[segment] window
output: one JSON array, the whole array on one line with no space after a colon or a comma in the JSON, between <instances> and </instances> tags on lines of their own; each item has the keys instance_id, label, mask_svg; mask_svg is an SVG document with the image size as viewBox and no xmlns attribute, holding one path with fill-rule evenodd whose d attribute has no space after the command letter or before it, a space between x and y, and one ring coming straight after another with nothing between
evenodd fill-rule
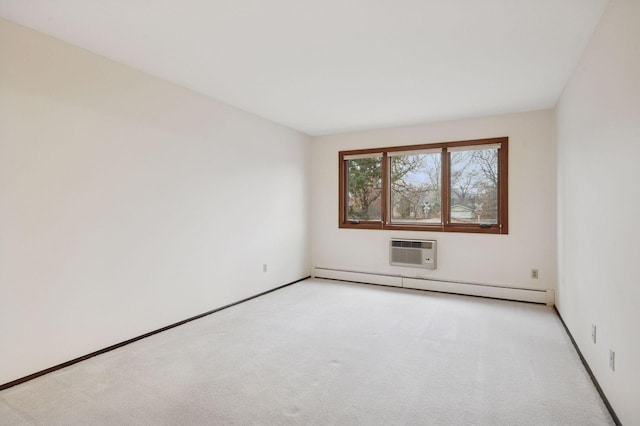
<instances>
[{"instance_id":1,"label":"window","mask_svg":"<svg viewBox=\"0 0 640 426\"><path fill-rule=\"evenodd\" d=\"M382 153L378 154L368 154L352 156L347 158L348 196L348 217L350 221L382 221Z\"/></svg>"},{"instance_id":2,"label":"window","mask_svg":"<svg viewBox=\"0 0 640 426\"><path fill-rule=\"evenodd\" d=\"M346 228L440 231L506 234L508 230L507 221L507 207L508 137L491 139L339 152L339 181L340 187L339 212L339 227Z\"/></svg>"}]
</instances>

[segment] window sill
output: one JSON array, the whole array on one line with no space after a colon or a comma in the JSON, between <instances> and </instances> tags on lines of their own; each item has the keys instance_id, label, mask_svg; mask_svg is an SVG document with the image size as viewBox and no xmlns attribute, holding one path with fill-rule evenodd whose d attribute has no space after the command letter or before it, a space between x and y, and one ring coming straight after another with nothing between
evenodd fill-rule
<instances>
[{"instance_id":1,"label":"window sill","mask_svg":"<svg viewBox=\"0 0 640 426\"><path fill-rule=\"evenodd\" d=\"M364 221L362 222L354 222L340 223L338 228L347 229L366 229L383 230L406 231L437 232L452 232L465 233L488 234L499 234L504 235L509 234L505 228L501 229L497 224L487 228L476 225L444 225L440 224L432 225L393 224L386 224L379 222Z\"/></svg>"}]
</instances>

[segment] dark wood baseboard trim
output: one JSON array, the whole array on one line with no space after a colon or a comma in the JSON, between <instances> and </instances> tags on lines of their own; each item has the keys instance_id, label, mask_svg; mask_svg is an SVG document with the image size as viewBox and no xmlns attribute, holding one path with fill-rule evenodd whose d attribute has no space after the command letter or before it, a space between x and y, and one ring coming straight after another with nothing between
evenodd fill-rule
<instances>
[{"instance_id":1,"label":"dark wood baseboard trim","mask_svg":"<svg viewBox=\"0 0 640 426\"><path fill-rule=\"evenodd\" d=\"M309 276L297 280L272 289L241 300L206 312L155 330L133 338L110 346L91 353L54 366L29 375L4 384L0 385L0 391L28 381L52 372L102 354L122 347L145 338L198 319L212 314L222 310L250 300L284 288L309 278Z\"/></svg>"},{"instance_id":2,"label":"dark wood baseboard trim","mask_svg":"<svg viewBox=\"0 0 640 426\"><path fill-rule=\"evenodd\" d=\"M613 408L609 402L604 392L600 386L597 380L583 355L582 354L577 344L563 319L556 307L554 305L554 309L562 324L574 347L581 361L595 386L604 403L616 425L621 426L622 424L619 419Z\"/></svg>"}]
</instances>

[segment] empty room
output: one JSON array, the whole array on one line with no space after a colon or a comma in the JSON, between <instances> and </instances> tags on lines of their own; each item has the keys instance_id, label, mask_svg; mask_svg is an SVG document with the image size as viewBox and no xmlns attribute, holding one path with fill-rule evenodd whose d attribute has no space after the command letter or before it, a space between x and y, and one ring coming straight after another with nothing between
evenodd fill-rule
<instances>
[{"instance_id":1,"label":"empty room","mask_svg":"<svg viewBox=\"0 0 640 426\"><path fill-rule=\"evenodd\" d=\"M96 1L0 0L0 425L640 425L640 334L640 283L634 268L640 231L634 215L640 211L640 7L639 0L378 0Z\"/></svg>"}]
</instances>

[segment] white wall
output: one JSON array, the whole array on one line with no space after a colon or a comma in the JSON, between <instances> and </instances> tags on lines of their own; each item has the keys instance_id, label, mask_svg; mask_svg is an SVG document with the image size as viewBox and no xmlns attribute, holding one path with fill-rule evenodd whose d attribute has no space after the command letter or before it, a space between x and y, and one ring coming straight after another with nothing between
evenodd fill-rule
<instances>
[{"instance_id":1,"label":"white wall","mask_svg":"<svg viewBox=\"0 0 640 426\"><path fill-rule=\"evenodd\" d=\"M317 267L332 268L366 272L397 274L535 289L555 289L556 271L556 229L555 152L551 111L534 112L354 133L314 138L312 145L312 264ZM509 136L509 235L499 235L346 229L338 229L338 152L342 150L465 140L501 136ZM438 269L434 271L388 266L388 240L397 237L436 239L438 243ZM539 268L539 280L531 280L530 273L531 268Z\"/></svg>"},{"instance_id":2,"label":"white wall","mask_svg":"<svg viewBox=\"0 0 640 426\"><path fill-rule=\"evenodd\" d=\"M640 191L640 169L637 162L640 157L640 2L614 0L609 6L580 63L566 87L557 107L557 118L559 217L559 251L558 308L597 379L623 424L640 425L640 369L637 364L640 359L640 285L638 276ZM612 372L608 366L609 348L616 351L616 371ZM591 324L597 324L597 344L590 341Z\"/></svg>"},{"instance_id":3,"label":"white wall","mask_svg":"<svg viewBox=\"0 0 640 426\"><path fill-rule=\"evenodd\" d=\"M301 278L309 275L308 200L310 145L309 137L6 21L0 21L0 384L4 383L172 323ZM268 273L262 273L262 263L268 263Z\"/></svg>"}]
</instances>

